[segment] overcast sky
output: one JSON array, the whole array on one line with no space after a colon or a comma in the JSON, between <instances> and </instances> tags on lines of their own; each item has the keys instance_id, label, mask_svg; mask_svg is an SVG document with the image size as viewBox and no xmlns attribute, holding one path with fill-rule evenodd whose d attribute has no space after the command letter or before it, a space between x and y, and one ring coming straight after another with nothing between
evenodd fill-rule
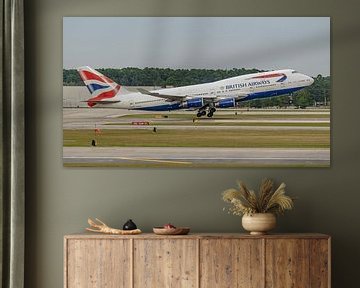
<instances>
[{"instance_id":1,"label":"overcast sky","mask_svg":"<svg viewBox=\"0 0 360 288\"><path fill-rule=\"evenodd\" d=\"M267 17L255 18L238 17L234 18L226 17L212 18L202 17L75 17L63 17L63 64L66 69L87 65L96 68L152 67L187 68L255 68L269 70L291 68L312 76L321 75L330 75L330 17L279 17L271 18Z\"/></svg>"}]
</instances>

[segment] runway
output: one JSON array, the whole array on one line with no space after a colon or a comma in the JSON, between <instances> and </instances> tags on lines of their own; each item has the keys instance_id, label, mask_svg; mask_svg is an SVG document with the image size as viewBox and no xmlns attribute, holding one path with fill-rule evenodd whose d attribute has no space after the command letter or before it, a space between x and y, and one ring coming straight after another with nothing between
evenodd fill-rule
<instances>
[{"instance_id":1,"label":"runway","mask_svg":"<svg viewBox=\"0 0 360 288\"><path fill-rule=\"evenodd\" d=\"M63 158L64 166L106 166L129 167L307 167L330 167L330 148L326 145L330 138L330 110L285 110L280 111L276 109L260 110L255 109L221 110L216 111L214 118L203 117L198 120L193 111L153 112L113 109L63 108L63 127L66 138L64 138ZM99 135L100 147L92 147L88 146L95 135L94 128L103 130ZM157 127L157 133L153 134L153 127ZM234 146L228 145L229 141L235 143ZM186 143L180 143L184 139L188 139ZM137 125L133 123L142 123L147 125ZM185 137L189 135L193 135L191 139ZM165 142L169 145L159 145ZM304 135L304 139L297 135ZM133 147L128 147L130 142ZM193 147L187 144L192 143ZM179 142L174 143L174 139Z\"/></svg>"},{"instance_id":2,"label":"runway","mask_svg":"<svg viewBox=\"0 0 360 288\"><path fill-rule=\"evenodd\" d=\"M225 167L257 166L294 166L298 167L305 166L321 167L330 165L330 149L302 149L264 148L202 148L165 147L63 147L63 159L65 165L73 163L84 164L97 163L108 164L108 166L144 166L158 164L166 166L187 167L198 167L196 166L216 167L220 166Z\"/></svg>"},{"instance_id":3,"label":"runway","mask_svg":"<svg viewBox=\"0 0 360 288\"><path fill-rule=\"evenodd\" d=\"M222 130L288 130L330 130L330 126L325 124L330 124L330 119L326 117L328 112L321 111L317 112L291 111L284 112L270 111L242 111L237 114L246 119L206 118L196 118L193 111L170 112L174 118L147 118L143 116L150 112L133 110L132 111L117 109L109 109L63 108L63 129L94 129L95 127L101 129L148 129L156 126L161 129L178 129L187 130L191 129ZM223 116L227 117L235 113L232 111L217 111L216 115L220 117ZM144 121L150 125L133 125L132 121ZM188 119L176 118L176 115L185 115L189 115ZM168 112L156 112L159 116L169 114ZM262 118L270 115L275 118L270 119ZM254 115L259 116L255 119L247 118ZM300 115L307 116L304 118L295 118ZM319 118L319 116L325 116L325 118ZM194 120L191 119L194 114ZM318 125L326 125L324 126L316 126Z\"/></svg>"}]
</instances>

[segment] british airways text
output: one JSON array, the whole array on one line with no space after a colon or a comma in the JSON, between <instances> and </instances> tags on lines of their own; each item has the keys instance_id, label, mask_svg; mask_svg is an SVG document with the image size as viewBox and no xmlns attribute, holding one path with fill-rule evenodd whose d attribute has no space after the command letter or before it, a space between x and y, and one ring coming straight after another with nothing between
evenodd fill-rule
<instances>
[{"instance_id":1,"label":"british airways text","mask_svg":"<svg viewBox=\"0 0 360 288\"><path fill-rule=\"evenodd\" d=\"M261 80L263 81L258 81L250 82L240 83L236 84L226 85L226 89L230 89L241 88L254 86L266 84L270 84L270 81L268 80Z\"/></svg>"}]
</instances>

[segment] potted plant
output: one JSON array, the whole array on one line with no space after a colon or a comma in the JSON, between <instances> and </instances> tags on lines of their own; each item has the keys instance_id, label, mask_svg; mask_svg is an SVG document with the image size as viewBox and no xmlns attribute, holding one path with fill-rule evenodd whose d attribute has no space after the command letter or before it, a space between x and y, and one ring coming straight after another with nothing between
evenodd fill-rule
<instances>
[{"instance_id":1,"label":"potted plant","mask_svg":"<svg viewBox=\"0 0 360 288\"><path fill-rule=\"evenodd\" d=\"M225 202L230 203L229 213L235 215L242 216L242 225L245 230L250 231L250 234L255 235L265 234L276 227L276 215L282 214L287 210L291 210L294 205L293 199L285 194L285 183L281 183L279 187L275 190L273 188L274 184L272 180L268 179L264 179L260 186L259 192L255 193L253 190L249 190L243 182L238 181L238 189L232 188L223 192L222 197Z\"/></svg>"}]
</instances>

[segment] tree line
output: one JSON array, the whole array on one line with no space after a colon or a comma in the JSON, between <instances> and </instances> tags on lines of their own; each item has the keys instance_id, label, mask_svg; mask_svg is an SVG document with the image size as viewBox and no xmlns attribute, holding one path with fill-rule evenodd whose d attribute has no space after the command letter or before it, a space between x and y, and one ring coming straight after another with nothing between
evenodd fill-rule
<instances>
[{"instance_id":1,"label":"tree line","mask_svg":"<svg viewBox=\"0 0 360 288\"><path fill-rule=\"evenodd\" d=\"M212 82L227 78L238 76L251 73L263 72L265 70L239 68L227 69L181 69L159 68L141 68L126 67L128 68L116 69L110 68L102 69L98 69L98 71L124 86L140 86L175 87ZM291 96L282 96L250 101L243 105L251 107L284 107L292 105L302 108L318 105L330 105L330 97L331 89L330 76L326 76L318 75L312 85L295 93ZM84 85L75 69L63 69L63 86L82 86Z\"/></svg>"}]
</instances>

